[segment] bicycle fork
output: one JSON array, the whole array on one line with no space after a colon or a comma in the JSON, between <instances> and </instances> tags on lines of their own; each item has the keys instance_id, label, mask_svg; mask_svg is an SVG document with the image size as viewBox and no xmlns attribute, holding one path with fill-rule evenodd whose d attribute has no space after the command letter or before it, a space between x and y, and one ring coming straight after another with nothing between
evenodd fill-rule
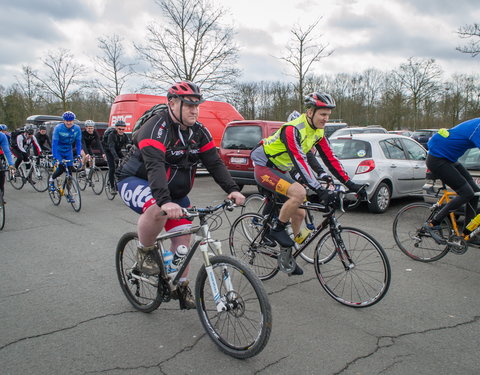
<instances>
[{"instance_id":1,"label":"bicycle fork","mask_svg":"<svg viewBox=\"0 0 480 375\"><path fill-rule=\"evenodd\" d=\"M216 253L222 254L220 241L216 240L212 240L209 234L208 226L204 225L201 230L203 232L205 240L199 246L203 256L206 270L214 301L216 305L217 312L227 311L229 307L222 298L220 294L220 290L217 283L213 269L213 267L210 262L209 255L208 250L209 252L208 244L210 241L214 245ZM229 293L233 291L233 287L229 273L227 267L223 267L223 281L226 285L226 289Z\"/></svg>"},{"instance_id":2,"label":"bicycle fork","mask_svg":"<svg viewBox=\"0 0 480 375\"><path fill-rule=\"evenodd\" d=\"M345 244L341 236L340 226L336 220L331 223L331 228L332 238L334 243L335 249L346 271L353 269L356 266L345 246Z\"/></svg>"}]
</instances>

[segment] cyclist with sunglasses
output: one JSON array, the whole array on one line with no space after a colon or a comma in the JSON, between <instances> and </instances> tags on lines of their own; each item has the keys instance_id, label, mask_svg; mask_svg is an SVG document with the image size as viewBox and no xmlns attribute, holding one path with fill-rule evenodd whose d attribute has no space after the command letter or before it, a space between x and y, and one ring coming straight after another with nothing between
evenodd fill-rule
<instances>
[{"instance_id":1,"label":"cyclist with sunglasses","mask_svg":"<svg viewBox=\"0 0 480 375\"><path fill-rule=\"evenodd\" d=\"M133 147L126 160L119 169L118 191L123 201L136 212L141 214L138 221L138 231L139 245L136 262L141 265L140 272L149 275L159 274L158 264L151 259L156 237L164 228L168 232L179 231L192 225L187 219L180 219L183 215L182 208L190 207L190 201L187 195L192 190L197 164L201 161L216 181L228 195L229 199L235 200L236 204L242 204L245 197L239 192L239 188L233 180L219 156L210 132L204 125L198 122L199 107L204 100L199 87L191 82L185 81L174 84L167 92L168 107L149 118L133 136ZM187 271L181 276L179 285L173 294L173 298L179 299L181 308L195 308L195 302L188 284ZM171 250L174 254L190 244L190 234L173 238Z\"/></svg>"}]
</instances>

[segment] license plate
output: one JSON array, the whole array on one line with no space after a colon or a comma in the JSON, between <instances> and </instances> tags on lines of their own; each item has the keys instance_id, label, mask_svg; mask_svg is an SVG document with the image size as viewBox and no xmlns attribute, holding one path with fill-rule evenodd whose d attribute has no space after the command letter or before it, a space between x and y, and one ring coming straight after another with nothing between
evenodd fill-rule
<instances>
[{"instance_id":1,"label":"license plate","mask_svg":"<svg viewBox=\"0 0 480 375\"><path fill-rule=\"evenodd\" d=\"M245 157L231 157L231 159L230 160L232 164L247 164L247 158Z\"/></svg>"}]
</instances>

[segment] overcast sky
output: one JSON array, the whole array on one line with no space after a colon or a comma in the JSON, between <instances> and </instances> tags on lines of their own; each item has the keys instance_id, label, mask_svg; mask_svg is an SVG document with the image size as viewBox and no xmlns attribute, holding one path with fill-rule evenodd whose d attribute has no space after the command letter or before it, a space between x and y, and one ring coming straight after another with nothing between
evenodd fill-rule
<instances>
[{"instance_id":1,"label":"overcast sky","mask_svg":"<svg viewBox=\"0 0 480 375\"><path fill-rule=\"evenodd\" d=\"M434 58L445 73L445 78L454 73L476 74L480 66L480 57L474 58L456 51L454 47L466 43L455 34L460 26L480 21L480 5L478 0L340 0L221 0L215 1L230 11L230 16L224 21L237 29L236 41L240 47L239 67L243 72L242 81L279 80L290 80L288 66L276 58L285 54L285 47L290 36L289 30L296 24L307 26L322 17L317 29L322 44L327 44L334 53L317 64L312 71L318 74L353 73L372 68L388 71L407 61L409 57ZM97 37L116 33L125 39L126 52L132 61L136 59L132 43L145 41L146 25L153 21L162 22L158 5L151 0L0 0L0 85L7 87L15 82L15 76L21 76L21 65L29 65L36 69L42 69L41 59L49 50L53 51L60 47L69 49L78 57L80 62L92 68L92 64L88 57L100 54L97 45ZM133 81L126 90L135 90Z\"/></svg>"}]
</instances>

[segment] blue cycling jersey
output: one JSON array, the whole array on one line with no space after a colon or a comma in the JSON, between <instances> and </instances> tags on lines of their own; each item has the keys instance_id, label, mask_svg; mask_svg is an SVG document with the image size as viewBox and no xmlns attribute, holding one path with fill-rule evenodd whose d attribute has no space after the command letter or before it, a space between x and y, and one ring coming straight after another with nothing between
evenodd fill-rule
<instances>
[{"instance_id":1,"label":"blue cycling jersey","mask_svg":"<svg viewBox=\"0 0 480 375\"><path fill-rule=\"evenodd\" d=\"M62 156L72 152L73 146L73 142L75 144L77 155L75 156L79 156L82 149L82 141L81 130L78 125L74 125L68 129L64 123L59 123L55 128L53 133L52 140L52 149L53 157L57 160L62 160Z\"/></svg>"},{"instance_id":2,"label":"blue cycling jersey","mask_svg":"<svg viewBox=\"0 0 480 375\"><path fill-rule=\"evenodd\" d=\"M438 133L432 136L428 143L428 153L436 157L443 158L455 162L469 149L477 147L480 147L480 117L461 123L453 128L448 129L449 134L446 138Z\"/></svg>"},{"instance_id":3,"label":"blue cycling jersey","mask_svg":"<svg viewBox=\"0 0 480 375\"><path fill-rule=\"evenodd\" d=\"M0 132L0 155L5 154L7 161L9 165L13 165L12 155L10 149L10 145L7 137L4 133Z\"/></svg>"}]
</instances>

